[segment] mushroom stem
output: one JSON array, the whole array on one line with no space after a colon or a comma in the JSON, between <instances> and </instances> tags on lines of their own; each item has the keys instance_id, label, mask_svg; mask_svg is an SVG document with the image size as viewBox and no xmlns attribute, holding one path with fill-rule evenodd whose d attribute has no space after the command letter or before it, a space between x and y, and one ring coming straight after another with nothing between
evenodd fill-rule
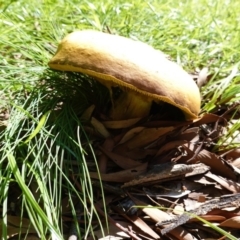
<instances>
[{"instance_id":1,"label":"mushroom stem","mask_svg":"<svg viewBox=\"0 0 240 240\"><path fill-rule=\"evenodd\" d=\"M147 97L140 94L134 91L124 91L119 98L115 101L114 100L112 108L110 111L110 118L114 120L125 120L133 118L145 117L149 114L152 104L152 100Z\"/></svg>"}]
</instances>

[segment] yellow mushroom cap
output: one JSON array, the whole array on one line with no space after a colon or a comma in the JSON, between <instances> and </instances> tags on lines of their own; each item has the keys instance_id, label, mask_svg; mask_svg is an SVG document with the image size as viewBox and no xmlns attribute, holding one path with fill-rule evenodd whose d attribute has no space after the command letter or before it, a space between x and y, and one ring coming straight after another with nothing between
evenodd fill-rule
<instances>
[{"instance_id":1,"label":"yellow mushroom cap","mask_svg":"<svg viewBox=\"0 0 240 240\"><path fill-rule=\"evenodd\" d=\"M142 42L129 39L121 36L109 34L92 30L75 31L68 35L62 40L54 57L50 60L49 64L50 68L58 70L80 72L96 77L98 81L108 86L122 86L142 94L156 102L163 101L176 106L184 112L187 119L196 119L199 112L201 101L199 89L188 73L182 69L182 67L166 58L162 52Z\"/></svg>"}]
</instances>

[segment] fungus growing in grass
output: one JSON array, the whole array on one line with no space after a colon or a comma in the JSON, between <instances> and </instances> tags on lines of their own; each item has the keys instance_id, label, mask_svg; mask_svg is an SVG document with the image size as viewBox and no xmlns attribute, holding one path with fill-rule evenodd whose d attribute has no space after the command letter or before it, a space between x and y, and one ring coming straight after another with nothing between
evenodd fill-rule
<instances>
[{"instance_id":1,"label":"fungus growing in grass","mask_svg":"<svg viewBox=\"0 0 240 240\"><path fill-rule=\"evenodd\" d=\"M122 94L113 104L109 114L112 119L117 120L133 118L144 117L148 115L153 101L157 103L162 102L166 102L182 110L187 120L196 119L200 109L200 95L198 87L189 75L177 64L167 59L163 53L144 43L139 41L135 41L124 37L91 30L75 31L68 35L62 40L54 57L50 60L49 64L50 68L57 70L78 72L90 75L110 89L111 94L111 87L118 87L122 90Z\"/></svg>"}]
</instances>

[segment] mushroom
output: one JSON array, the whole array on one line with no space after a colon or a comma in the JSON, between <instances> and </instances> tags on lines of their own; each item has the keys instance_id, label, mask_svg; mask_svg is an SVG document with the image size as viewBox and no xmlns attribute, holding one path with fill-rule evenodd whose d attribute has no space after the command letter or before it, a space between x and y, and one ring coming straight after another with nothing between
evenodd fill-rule
<instances>
[{"instance_id":1,"label":"mushroom","mask_svg":"<svg viewBox=\"0 0 240 240\"><path fill-rule=\"evenodd\" d=\"M110 89L117 86L121 88L123 92L121 96L113 104L109 114L112 119L119 120L133 118L144 117L148 115L153 101L157 103L162 101L173 105L182 110L187 120L196 119L200 110L200 93L198 87L188 73L182 69L179 65L167 59L162 52L142 42L119 36L92 30L84 30L71 33L64 38L59 45L56 54L48 63L51 68L56 70L80 72L94 77L99 81Z\"/></svg>"}]
</instances>

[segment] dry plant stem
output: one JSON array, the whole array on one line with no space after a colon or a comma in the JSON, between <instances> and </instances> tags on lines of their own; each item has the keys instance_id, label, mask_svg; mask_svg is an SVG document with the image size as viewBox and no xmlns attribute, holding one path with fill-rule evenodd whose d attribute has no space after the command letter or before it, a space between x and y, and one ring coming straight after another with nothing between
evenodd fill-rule
<instances>
[{"instance_id":1,"label":"dry plant stem","mask_svg":"<svg viewBox=\"0 0 240 240\"><path fill-rule=\"evenodd\" d=\"M127 229L127 228L122 227L119 223L115 223L115 226L119 228L121 230L128 234L130 236L131 236L133 240L142 240L142 239L138 237L133 233L132 232L132 231Z\"/></svg>"},{"instance_id":2,"label":"dry plant stem","mask_svg":"<svg viewBox=\"0 0 240 240\"><path fill-rule=\"evenodd\" d=\"M178 201L180 200L178 199L176 199L175 202L173 202L167 211L167 212L171 212L171 209L175 208L173 207L176 206Z\"/></svg>"},{"instance_id":3,"label":"dry plant stem","mask_svg":"<svg viewBox=\"0 0 240 240\"><path fill-rule=\"evenodd\" d=\"M222 240L226 239L225 235L224 237L223 235L222 237L217 240Z\"/></svg>"},{"instance_id":4,"label":"dry plant stem","mask_svg":"<svg viewBox=\"0 0 240 240\"><path fill-rule=\"evenodd\" d=\"M232 105L228 110L224 112L221 116L223 118L230 112L235 109L236 109L236 107L240 105L240 103L236 103Z\"/></svg>"},{"instance_id":5,"label":"dry plant stem","mask_svg":"<svg viewBox=\"0 0 240 240\"><path fill-rule=\"evenodd\" d=\"M174 202L167 199L161 198L159 196L158 200L161 200L169 203L173 205L169 208L173 208L171 207L178 205L177 202ZM177 201L180 199L175 200Z\"/></svg>"},{"instance_id":6,"label":"dry plant stem","mask_svg":"<svg viewBox=\"0 0 240 240\"><path fill-rule=\"evenodd\" d=\"M178 205L177 202L179 199L176 200L176 202L173 202L167 199L162 198L158 198L158 200L161 200L167 202L171 204L170 208L171 210L174 206ZM153 199L152 198L152 197L147 194L146 195L152 202L156 204L156 206L162 207L161 206L161 205Z\"/></svg>"},{"instance_id":7,"label":"dry plant stem","mask_svg":"<svg viewBox=\"0 0 240 240\"><path fill-rule=\"evenodd\" d=\"M157 204L155 205L161 207L161 205L157 202L150 196L147 194L145 195L155 204Z\"/></svg>"},{"instance_id":8,"label":"dry plant stem","mask_svg":"<svg viewBox=\"0 0 240 240\"><path fill-rule=\"evenodd\" d=\"M196 150L194 154L191 158L186 161L188 163L189 163L195 159L201 150L203 146L204 141L203 140Z\"/></svg>"}]
</instances>

